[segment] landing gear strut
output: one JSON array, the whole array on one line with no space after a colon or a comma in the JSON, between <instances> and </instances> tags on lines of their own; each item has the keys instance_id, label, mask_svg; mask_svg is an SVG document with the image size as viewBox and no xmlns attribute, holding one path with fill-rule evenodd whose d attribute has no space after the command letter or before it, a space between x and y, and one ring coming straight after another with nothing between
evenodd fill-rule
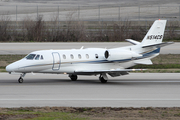
<instances>
[{"instance_id":1,"label":"landing gear strut","mask_svg":"<svg viewBox=\"0 0 180 120\"><path fill-rule=\"evenodd\" d=\"M69 77L70 77L72 81L76 81L78 77L76 76L78 75L69 75Z\"/></svg>"},{"instance_id":2,"label":"landing gear strut","mask_svg":"<svg viewBox=\"0 0 180 120\"><path fill-rule=\"evenodd\" d=\"M23 81L23 77L25 77L26 73L22 73L24 74L21 74L20 78L18 80L19 83L23 83L24 79Z\"/></svg>"},{"instance_id":3,"label":"landing gear strut","mask_svg":"<svg viewBox=\"0 0 180 120\"><path fill-rule=\"evenodd\" d=\"M107 79L108 79L106 74L102 74L99 76L99 80L102 82L100 83L107 83Z\"/></svg>"}]
</instances>

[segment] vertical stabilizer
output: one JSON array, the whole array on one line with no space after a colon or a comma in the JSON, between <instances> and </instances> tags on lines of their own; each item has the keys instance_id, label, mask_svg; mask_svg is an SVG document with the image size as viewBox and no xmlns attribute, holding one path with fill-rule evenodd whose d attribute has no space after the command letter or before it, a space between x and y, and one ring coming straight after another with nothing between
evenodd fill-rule
<instances>
[{"instance_id":1,"label":"vertical stabilizer","mask_svg":"<svg viewBox=\"0 0 180 120\"><path fill-rule=\"evenodd\" d=\"M162 42L164 35L165 28L167 20L156 20L153 24L148 32L141 43L143 45L141 46L145 46L152 45L162 43Z\"/></svg>"}]
</instances>

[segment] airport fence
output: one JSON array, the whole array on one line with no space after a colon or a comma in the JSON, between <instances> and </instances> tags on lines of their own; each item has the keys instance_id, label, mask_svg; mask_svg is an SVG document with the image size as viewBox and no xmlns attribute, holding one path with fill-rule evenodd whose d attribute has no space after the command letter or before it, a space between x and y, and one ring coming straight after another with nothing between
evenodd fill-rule
<instances>
[{"instance_id":1,"label":"airport fence","mask_svg":"<svg viewBox=\"0 0 180 120\"><path fill-rule=\"evenodd\" d=\"M64 21L69 20L69 17L72 17L74 21L79 21L77 20L86 21L121 21L125 20L134 21L153 21L157 19L166 19L172 21L180 21L180 6L156 6L158 5L150 6L132 6L128 7L115 5L108 5L88 6L71 6L69 7L57 5L55 6L50 6L46 5L42 6L43 5L32 6L26 5L28 6L15 5L17 6L12 6L8 5L10 6L0 6L0 15L6 15L10 16L12 21L22 21L25 17L30 16L31 18L38 19L38 17L42 17L43 16L44 21L50 21L53 17L57 17L58 21Z\"/></svg>"},{"instance_id":2,"label":"airport fence","mask_svg":"<svg viewBox=\"0 0 180 120\"><path fill-rule=\"evenodd\" d=\"M67 7L67 8L60 6L17 6L0 6L0 41L6 42L9 41L22 41L26 42L30 41L43 42L78 42L82 41L89 42L87 41L96 42L106 42L123 41L128 38L129 39L133 39L141 41L145 34L152 24L154 20L159 19L165 19L169 20L166 30L165 35L165 40L180 40L180 7L176 6L177 7L153 6L124 7L108 5L106 6L87 6Z\"/></svg>"}]
</instances>

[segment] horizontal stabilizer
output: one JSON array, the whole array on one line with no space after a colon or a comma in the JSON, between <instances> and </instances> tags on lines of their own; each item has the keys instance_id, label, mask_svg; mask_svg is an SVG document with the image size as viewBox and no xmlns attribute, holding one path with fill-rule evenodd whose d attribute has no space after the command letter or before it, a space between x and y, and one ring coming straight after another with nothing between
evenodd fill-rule
<instances>
[{"instance_id":1,"label":"horizontal stabilizer","mask_svg":"<svg viewBox=\"0 0 180 120\"><path fill-rule=\"evenodd\" d=\"M153 47L154 47L154 46L158 48L168 45L173 44L173 42L165 42L156 44L147 45L143 45L142 48Z\"/></svg>"},{"instance_id":2,"label":"horizontal stabilizer","mask_svg":"<svg viewBox=\"0 0 180 120\"><path fill-rule=\"evenodd\" d=\"M141 59L139 60L135 60L134 63L136 64L140 64L149 65L153 64L151 60L149 59Z\"/></svg>"},{"instance_id":3,"label":"horizontal stabilizer","mask_svg":"<svg viewBox=\"0 0 180 120\"><path fill-rule=\"evenodd\" d=\"M140 44L140 42L130 39L126 39L126 41L127 41L134 45Z\"/></svg>"}]
</instances>

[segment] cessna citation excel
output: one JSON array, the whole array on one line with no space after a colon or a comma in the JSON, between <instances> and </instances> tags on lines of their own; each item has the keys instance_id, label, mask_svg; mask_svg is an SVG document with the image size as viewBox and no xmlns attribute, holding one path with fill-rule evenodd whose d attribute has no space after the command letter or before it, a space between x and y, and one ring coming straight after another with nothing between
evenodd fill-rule
<instances>
[{"instance_id":1,"label":"cessna citation excel","mask_svg":"<svg viewBox=\"0 0 180 120\"><path fill-rule=\"evenodd\" d=\"M11 64L6 67L6 71L7 71L11 74L17 73L21 76L18 80L19 83L22 83L26 73L41 73L62 74L68 74L72 81L76 81L79 75L99 75L99 79L102 83L106 83L108 79L107 74L113 77L124 75L127 75L131 71L138 71L142 69L127 69L133 66L139 64L143 64L148 65L152 64L151 59L159 55L160 48L164 46L173 43L171 42L162 43L164 33L167 20L156 20L153 24L148 32L142 41L140 42L130 39L125 40L133 44L132 46L128 46L115 48L111 49L101 48L88 48L84 49L83 47L79 49L65 50L46 50L36 51L29 54L24 58Z\"/></svg>"}]
</instances>

